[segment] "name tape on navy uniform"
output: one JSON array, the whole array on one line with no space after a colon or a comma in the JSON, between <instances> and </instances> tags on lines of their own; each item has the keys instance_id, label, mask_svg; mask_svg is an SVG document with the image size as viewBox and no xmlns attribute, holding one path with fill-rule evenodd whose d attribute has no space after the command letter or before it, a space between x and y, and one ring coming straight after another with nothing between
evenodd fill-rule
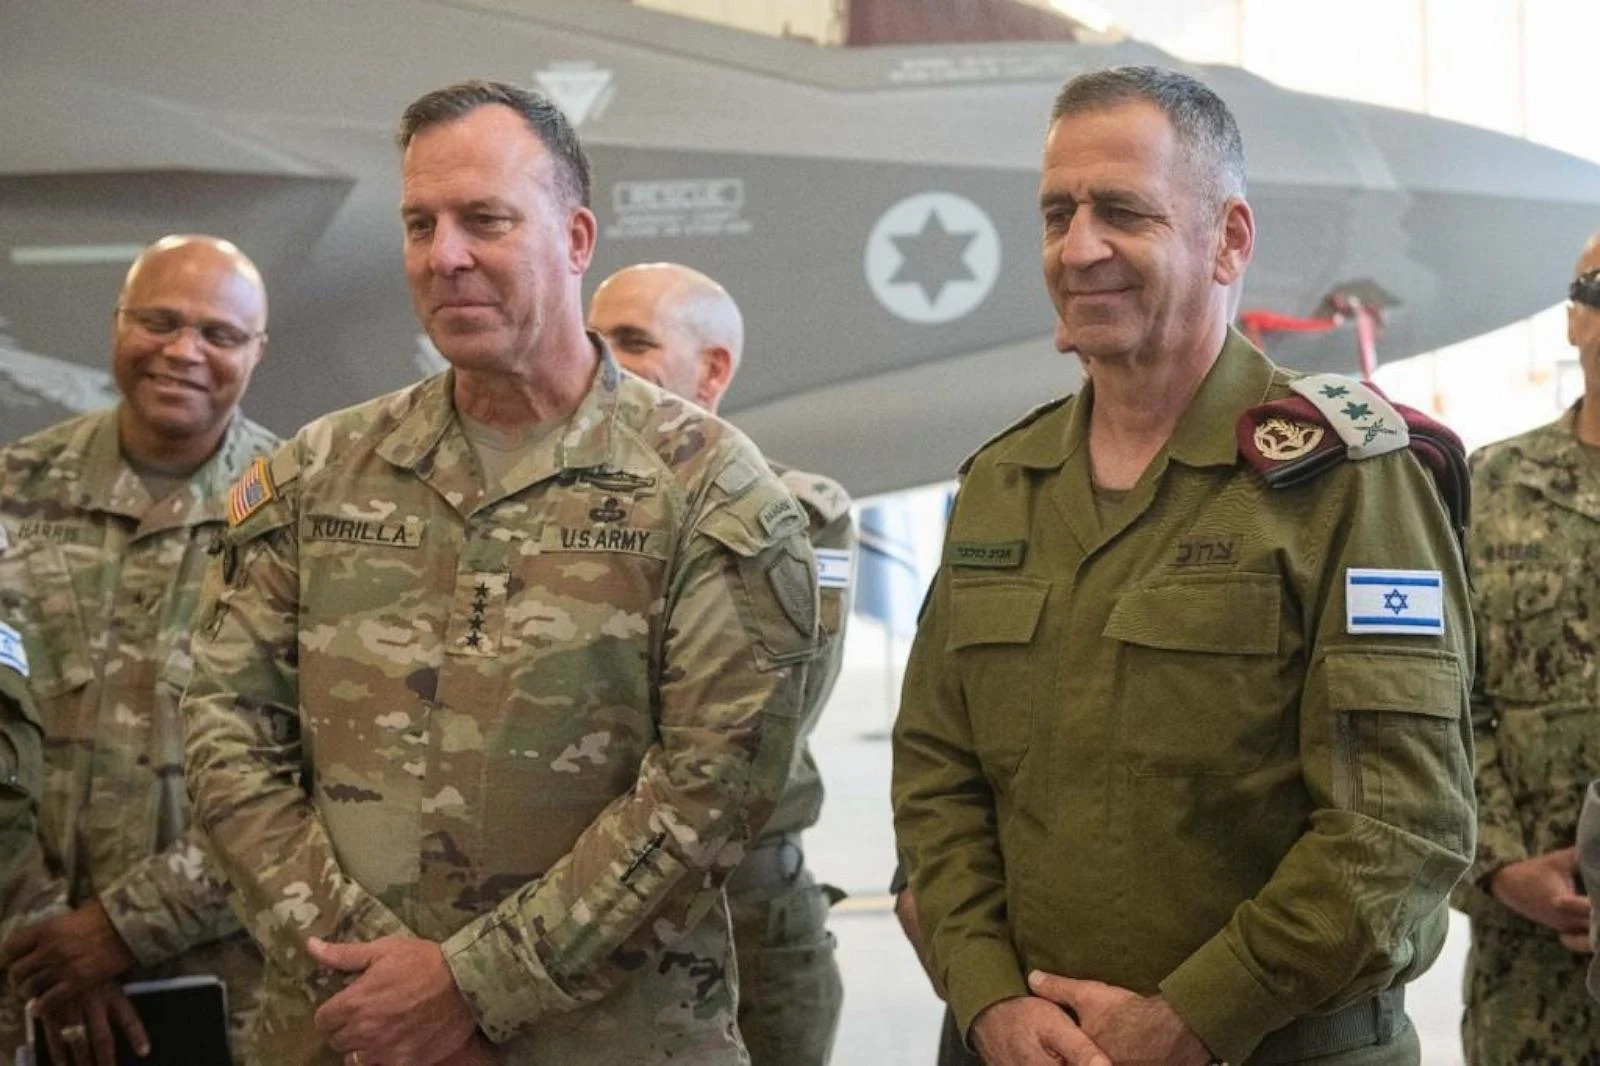
<instances>
[{"instance_id":1,"label":"name tape on navy uniform","mask_svg":"<svg viewBox=\"0 0 1600 1066\"><path fill-rule=\"evenodd\" d=\"M818 586L822 589L844 589L850 587L852 571L853 552L847 549L815 548L814 553L816 559L818 576Z\"/></svg>"},{"instance_id":2,"label":"name tape on navy uniform","mask_svg":"<svg viewBox=\"0 0 1600 1066\"><path fill-rule=\"evenodd\" d=\"M0 622L0 665L8 666L25 678L29 676L29 664L20 633L15 628Z\"/></svg>"},{"instance_id":3,"label":"name tape on navy uniform","mask_svg":"<svg viewBox=\"0 0 1600 1066\"><path fill-rule=\"evenodd\" d=\"M1348 568L1346 574L1347 633L1354 634L1442 635L1444 631L1442 578L1439 570L1399 570Z\"/></svg>"}]
</instances>

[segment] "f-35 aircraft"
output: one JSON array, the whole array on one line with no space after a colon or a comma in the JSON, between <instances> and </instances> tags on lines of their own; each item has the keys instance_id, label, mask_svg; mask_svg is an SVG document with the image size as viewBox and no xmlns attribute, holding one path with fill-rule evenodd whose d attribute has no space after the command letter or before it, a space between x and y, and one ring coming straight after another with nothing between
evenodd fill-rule
<instances>
[{"instance_id":1,"label":"f-35 aircraft","mask_svg":"<svg viewBox=\"0 0 1600 1066\"><path fill-rule=\"evenodd\" d=\"M837 49L755 36L607 0L282 0L269 6L237 0L8 4L0 60L0 376L0 440L115 396L103 371L114 292L136 248L169 231L207 231L231 237L262 264L272 296L271 346L245 404L254 417L284 431L319 413L400 386L440 366L412 316L400 266L398 159L390 134L403 105L423 92L465 77L499 78L544 87L576 121L593 157L601 243L590 283L628 262L669 259L689 263L724 281L747 312L749 360L723 410L775 457L837 476L858 495L949 478L960 456L1030 405L1074 386L1077 361L1055 353L1038 261L1037 166L1050 100L1064 78L1091 67L1133 62L1184 65L1141 43L948 45ZM1513 321L1559 301L1575 250L1600 216L1600 166L1516 139L1427 117L1285 91L1238 69L1188 67L1230 102L1243 128L1259 237L1243 306L1309 316L1343 291L1382 292L1390 303L1381 352L1391 358L1439 347ZM1352 334L1285 336L1273 354L1292 365L1353 371Z\"/></svg>"}]
</instances>

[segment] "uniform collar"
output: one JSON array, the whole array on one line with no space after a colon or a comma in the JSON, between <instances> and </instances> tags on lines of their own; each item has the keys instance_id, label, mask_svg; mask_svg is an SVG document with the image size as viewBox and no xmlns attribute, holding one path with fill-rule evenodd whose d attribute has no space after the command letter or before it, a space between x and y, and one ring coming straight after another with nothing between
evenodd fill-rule
<instances>
[{"instance_id":1,"label":"uniform collar","mask_svg":"<svg viewBox=\"0 0 1600 1066\"><path fill-rule=\"evenodd\" d=\"M1235 428L1238 417L1247 409L1265 401L1276 372L1275 366L1242 335L1230 326L1221 352L1174 429L1167 445L1167 452L1172 459L1191 467L1232 466L1238 458Z\"/></svg>"},{"instance_id":2,"label":"uniform collar","mask_svg":"<svg viewBox=\"0 0 1600 1066\"><path fill-rule=\"evenodd\" d=\"M141 523L139 534L225 519L225 493L253 454L243 418L236 411L231 414L229 424L215 453L181 485L160 502L152 500L142 479L125 458L121 450L118 424L121 405L89 419L76 431L58 461L76 475L68 488L72 503L79 508L115 514Z\"/></svg>"},{"instance_id":3,"label":"uniform collar","mask_svg":"<svg viewBox=\"0 0 1600 1066\"><path fill-rule=\"evenodd\" d=\"M1249 407L1264 402L1277 368L1239 333L1230 327L1221 352L1173 431L1166 449L1171 458L1192 467L1235 464L1238 455L1234 429L1238 416ZM1037 469L1053 469L1062 466L1087 440L1089 414L1093 404L1093 382L1091 378L1073 403L1064 410L1065 419L1046 417L1024 430L996 461Z\"/></svg>"},{"instance_id":4,"label":"uniform collar","mask_svg":"<svg viewBox=\"0 0 1600 1066\"><path fill-rule=\"evenodd\" d=\"M499 485L485 486L473 449L461 427L454 405L454 369L421 383L415 403L377 447L377 454L399 467L411 470L433 487L463 515L569 469L610 465L616 443L615 424L619 404L621 372L604 341L592 331L588 336L600 356L588 390L561 430L545 437L516 462Z\"/></svg>"}]
</instances>

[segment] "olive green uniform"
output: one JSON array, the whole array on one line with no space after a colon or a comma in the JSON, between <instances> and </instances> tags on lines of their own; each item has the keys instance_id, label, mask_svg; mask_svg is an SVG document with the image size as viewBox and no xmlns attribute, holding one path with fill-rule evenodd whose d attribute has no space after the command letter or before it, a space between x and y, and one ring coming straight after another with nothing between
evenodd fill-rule
<instances>
[{"instance_id":1,"label":"olive green uniform","mask_svg":"<svg viewBox=\"0 0 1600 1066\"><path fill-rule=\"evenodd\" d=\"M458 989L507 1064L747 1063L736 1027L736 980L722 883L773 810L792 763L806 666L816 650L817 580L803 512L739 431L619 370L604 347L591 387L561 431L542 436L494 483L487 483L454 409L454 372L311 423L238 487L239 512L214 575L213 606L195 646L187 766L198 819L211 835L268 961L257 1045L272 1066L340 1062L312 1026L314 1009L341 985L306 954L308 936L344 941L415 935L440 943Z\"/></svg>"},{"instance_id":2,"label":"olive green uniform","mask_svg":"<svg viewBox=\"0 0 1600 1066\"><path fill-rule=\"evenodd\" d=\"M37 826L39 800L42 793L42 730L25 682L25 660L11 664L0 647L0 853L9 858L0 868L0 915L30 914L41 902L20 897L49 881ZM0 944L15 929L15 921L0 921ZM0 620L0 644L16 632Z\"/></svg>"},{"instance_id":3,"label":"olive green uniform","mask_svg":"<svg viewBox=\"0 0 1600 1066\"><path fill-rule=\"evenodd\" d=\"M1472 920L1472 945L1467 964L1463 1037L1468 1062L1484 1066L1523 1061L1552 1066L1600 1063L1600 1007L1585 991L1586 957L1561 947L1556 932L1520 917L1484 891L1489 876L1510 863L1574 845L1584 790L1600 772L1600 541L1600 469L1574 435L1575 408L1557 422L1485 448L1473 455L1474 514L1469 553L1482 651L1481 669L1474 692L1478 842L1474 865L1453 898Z\"/></svg>"},{"instance_id":4,"label":"olive green uniform","mask_svg":"<svg viewBox=\"0 0 1600 1066\"><path fill-rule=\"evenodd\" d=\"M184 733L177 705L190 668L189 648L199 593L212 548L224 525L225 494L235 477L276 442L268 431L235 414L213 456L178 487L156 500L120 452L117 408L70 419L0 448L0 522L10 543L0 558L0 617L20 630L30 666L29 688L44 729L44 778L40 812L45 865L36 850L0 855L0 865L29 865L28 913L8 916L14 925L97 898L139 965L124 978L145 979L200 973L217 974L227 983L235 1038L245 1030L252 1008L261 959L228 906L227 887L192 826L182 773ZM22 1036L17 1012L0 1010L0 1049L8 1050Z\"/></svg>"},{"instance_id":5,"label":"olive green uniform","mask_svg":"<svg viewBox=\"0 0 1600 1066\"><path fill-rule=\"evenodd\" d=\"M740 982L739 1026L754 1066L820 1066L829 1060L842 1008L843 986L826 917L837 890L817 883L806 866L800 834L819 820L823 797L822 779L808 744L803 742L813 731L835 683L844 656L844 627L851 608L850 577L823 581L819 593L818 655L807 670L800 737L791 771L772 818L726 886L733 927ZM771 464L785 486L805 510L810 540L820 559L830 553L834 570L852 563L856 539L847 493L832 479Z\"/></svg>"},{"instance_id":6,"label":"olive green uniform","mask_svg":"<svg viewBox=\"0 0 1600 1066\"><path fill-rule=\"evenodd\" d=\"M911 653L895 735L894 798L897 835L932 956L964 1035L985 1006L1025 993L1031 968L1163 995L1213 1053L1231 1062L1416 1063L1416 1039L1394 992L1433 962L1446 932L1445 896L1470 859L1473 831L1467 705L1474 642L1460 551L1430 476L1406 450L1341 465L1297 486L1270 489L1241 460L1234 426L1247 407L1288 396L1289 377L1233 333L1165 446L1132 490L1097 516L1086 438L1093 388L1041 412L979 451L966 474L948 530L945 555ZM1347 568L1438 572L1442 586L1443 635L1376 635L1346 619Z\"/></svg>"}]
</instances>

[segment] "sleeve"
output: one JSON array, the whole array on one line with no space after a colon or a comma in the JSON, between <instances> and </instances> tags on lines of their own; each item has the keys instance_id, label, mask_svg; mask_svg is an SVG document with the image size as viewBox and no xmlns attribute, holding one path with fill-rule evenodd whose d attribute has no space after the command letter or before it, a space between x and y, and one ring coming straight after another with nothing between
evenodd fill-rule
<instances>
[{"instance_id":1,"label":"sleeve","mask_svg":"<svg viewBox=\"0 0 1600 1066\"><path fill-rule=\"evenodd\" d=\"M1307 1013L1332 1010L1406 981L1430 965L1442 945L1447 923L1445 897L1471 860L1474 832L1468 694L1475 644L1462 561L1446 515L1426 475L1408 452L1358 462L1324 477L1340 477L1327 553L1297 577L1308 633L1306 678L1298 714L1302 778L1314 807L1306 828L1256 897L1238 906L1228 923L1161 982L1160 991L1213 1053L1229 1061L1244 1061L1266 1034ZM1350 567L1438 572L1441 580L1443 635L1350 634L1344 596Z\"/></svg>"},{"instance_id":2,"label":"sleeve","mask_svg":"<svg viewBox=\"0 0 1600 1066\"><path fill-rule=\"evenodd\" d=\"M1510 784L1501 761L1499 734L1503 710L1485 683L1485 671L1479 666L1473 681L1471 714L1474 744L1474 780L1477 809L1477 842L1472 867L1454 892L1453 901L1464 912L1475 915L1487 907L1500 907L1487 892L1488 880L1501 867L1530 857ZM1493 565L1483 549L1497 539L1492 526L1495 512L1480 505L1480 515L1471 532L1470 562L1474 617L1485 619L1485 567ZM1482 464L1476 464L1474 471L1473 495L1480 501L1489 501L1497 490L1496 480Z\"/></svg>"},{"instance_id":3,"label":"sleeve","mask_svg":"<svg viewBox=\"0 0 1600 1066\"><path fill-rule=\"evenodd\" d=\"M341 870L326 828L308 795L298 707L298 550L294 533L298 485L292 481L275 489L279 495L230 531L208 574L192 646L194 672L181 707L187 724L186 772L195 823L209 838L218 864L241 898L245 926L272 963L305 984L319 1000L341 987L304 952L308 936L336 941L369 940L388 935L411 935L399 918ZM275 475L284 465L281 454L272 462Z\"/></svg>"},{"instance_id":4,"label":"sleeve","mask_svg":"<svg viewBox=\"0 0 1600 1066\"><path fill-rule=\"evenodd\" d=\"M37 813L42 787L42 732L22 675L0 665L0 944L18 929L68 909L67 885L40 835Z\"/></svg>"},{"instance_id":5,"label":"sleeve","mask_svg":"<svg viewBox=\"0 0 1600 1066\"><path fill-rule=\"evenodd\" d=\"M175 957L199 945L236 932L240 926L228 903L228 883L209 852L204 833L192 825L166 848L129 868L97 896L114 928L142 966L152 966Z\"/></svg>"},{"instance_id":6,"label":"sleeve","mask_svg":"<svg viewBox=\"0 0 1600 1066\"><path fill-rule=\"evenodd\" d=\"M892 799L899 857L918 905L929 966L945 993L963 1035L983 1009L1002 1000L1029 994L1021 963L1012 944L1007 918L1004 866L994 829L996 815L995 798L975 752L968 712L950 656L945 653L950 604L947 570L940 569L919 622L904 677L900 708L893 731Z\"/></svg>"},{"instance_id":7,"label":"sleeve","mask_svg":"<svg viewBox=\"0 0 1600 1066\"><path fill-rule=\"evenodd\" d=\"M767 821L787 776L798 729L805 668L816 649L817 604L814 562L799 508L775 479L762 478L731 501L711 506L688 537L669 587L657 669L658 742L645 753L635 785L605 808L550 870L450 937L443 948L458 985L490 1039L502 1043L526 1032L540 1017L597 1001L696 927L720 898L722 883L743 855L742 845Z\"/></svg>"}]
</instances>

